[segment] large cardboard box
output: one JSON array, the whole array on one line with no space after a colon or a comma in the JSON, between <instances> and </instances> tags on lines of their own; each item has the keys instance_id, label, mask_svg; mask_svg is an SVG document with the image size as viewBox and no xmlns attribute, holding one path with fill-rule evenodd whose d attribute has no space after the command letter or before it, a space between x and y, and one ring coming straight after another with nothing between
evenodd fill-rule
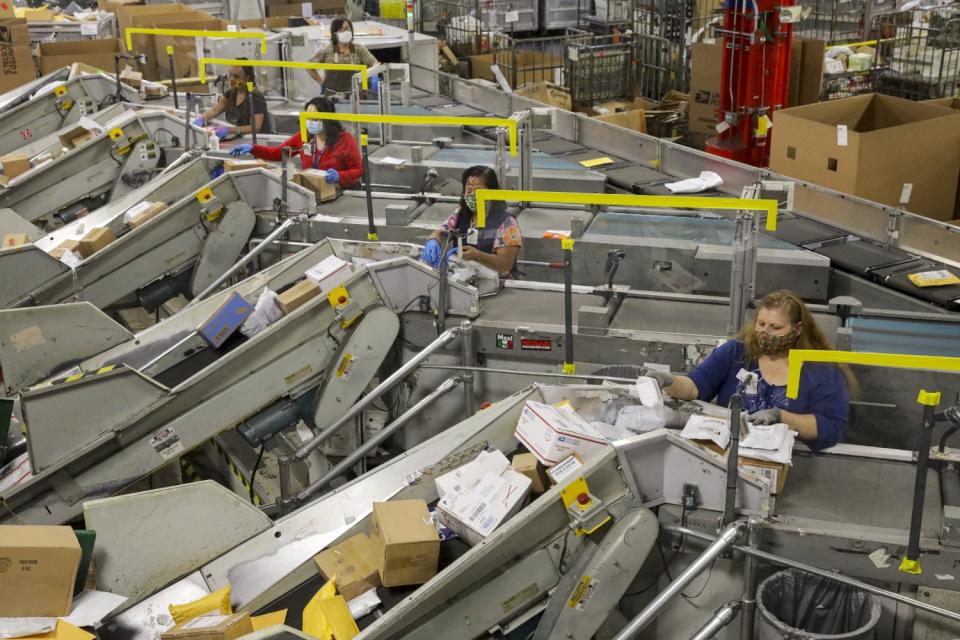
<instances>
[{"instance_id":1,"label":"large cardboard box","mask_svg":"<svg viewBox=\"0 0 960 640\"><path fill-rule=\"evenodd\" d=\"M514 91L515 95L533 100L554 107L568 110L572 110L572 102L571 95L567 89L549 82L539 82L522 86Z\"/></svg>"},{"instance_id":2,"label":"large cardboard box","mask_svg":"<svg viewBox=\"0 0 960 640\"><path fill-rule=\"evenodd\" d=\"M371 527L371 538L377 550L378 570L382 584L387 587L424 584L435 575L438 567L440 543L439 536L428 511L426 503L422 500L398 500L374 503Z\"/></svg>"},{"instance_id":3,"label":"large cardboard box","mask_svg":"<svg viewBox=\"0 0 960 640\"><path fill-rule=\"evenodd\" d=\"M606 115L594 116L595 119L614 125L642 133L646 133L645 115L645 111L641 110L632 110Z\"/></svg>"},{"instance_id":4,"label":"large cardboard box","mask_svg":"<svg viewBox=\"0 0 960 640\"><path fill-rule=\"evenodd\" d=\"M706 135L716 135L715 127L719 120L718 112L720 101L722 45L709 43L696 43L692 46L691 61L692 67L690 89L690 99L688 107L689 130L694 133Z\"/></svg>"},{"instance_id":5,"label":"large cardboard box","mask_svg":"<svg viewBox=\"0 0 960 640\"><path fill-rule=\"evenodd\" d=\"M0 617L52 617L68 615L71 609L74 586L82 554L77 538L72 529L66 526L5 525L0 527Z\"/></svg>"},{"instance_id":6,"label":"large cardboard box","mask_svg":"<svg viewBox=\"0 0 960 640\"><path fill-rule=\"evenodd\" d=\"M782 110L775 114L769 167L782 174L892 206L899 205L905 184L912 185L909 201L904 206L909 211L940 220L951 220L954 211L960 160L960 113L941 107L878 94L870 94Z\"/></svg>"},{"instance_id":7,"label":"large cardboard box","mask_svg":"<svg viewBox=\"0 0 960 640\"><path fill-rule=\"evenodd\" d=\"M161 640L234 640L254 631L249 613L245 612L225 615L204 615L181 623L162 634Z\"/></svg>"},{"instance_id":8,"label":"large cardboard box","mask_svg":"<svg viewBox=\"0 0 960 640\"><path fill-rule=\"evenodd\" d=\"M127 27L226 30L226 22L217 19L209 14L191 9L178 3L141 6L127 6L116 9L119 33L124 34ZM150 80L158 80L169 77L166 48L173 45L177 73L180 78L198 75L197 45L195 39L136 34L131 37L132 52L146 55L147 61L138 67L144 78Z\"/></svg>"},{"instance_id":9,"label":"large cardboard box","mask_svg":"<svg viewBox=\"0 0 960 640\"><path fill-rule=\"evenodd\" d=\"M12 90L37 78L37 72L30 46L19 44L0 44L0 94Z\"/></svg>"},{"instance_id":10,"label":"large cardboard box","mask_svg":"<svg viewBox=\"0 0 960 640\"><path fill-rule=\"evenodd\" d=\"M496 82L496 77L492 69L494 65L498 66L511 88L516 88L527 84L543 82L554 82L558 80L557 69L563 68L564 60L560 56L541 52L519 50L515 52L508 50L494 53L469 56L470 72L470 77Z\"/></svg>"},{"instance_id":11,"label":"large cardboard box","mask_svg":"<svg viewBox=\"0 0 960 640\"><path fill-rule=\"evenodd\" d=\"M115 67L115 55L122 53L122 47L120 41L116 39L101 39L97 40L83 40L43 43L39 44L39 62L41 75L45 75L72 64L78 62L112 73Z\"/></svg>"},{"instance_id":12,"label":"large cardboard box","mask_svg":"<svg viewBox=\"0 0 960 640\"><path fill-rule=\"evenodd\" d=\"M29 45L30 41L28 27L25 19L21 18L5 19L0 20L0 43L12 44Z\"/></svg>"},{"instance_id":13,"label":"large cardboard box","mask_svg":"<svg viewBox=\"0 0 960 640\"><path fill-rule=\"evenodd\" d=\"M268 17L275 18L304 17L311 17L315 15L338 15L345 12L345 0L315 0L299 1L277 0L267 0L266 7Z\"/></svg>"},{"instance_id":14,"label":"large cardboard box","mask_svg":"<svg viewBox=\"0 0 960 640\"><path fill-rule=\"evenodd\" d=\"M924 101L924 103L949 108L954 110L960 113L960 97L946 97L948 98L943 98ZM960 218L960 178L958 178L958 186L954 212L954 225ZM960 168L958 168L958 173L960 173Z\"/></svg>"},{"instance_id":15,"label":"large cardboard box","mask_svg":"<svg viewBox=\"0 0 960 640\"><path fill-rule=\"evenodd\" d=\"M322 552L314 558L320 573L327 580L334 579L338 592L348 601L371 589L381 586L378 569L377 548L367 534L360 533Z\"/></svg>"},{"instance_id":16,"label":"large cardboard box","mask_svg":"<svg viewBox=\"0 0 960 640\"><path fill-rule=\"evenodd\" d=\"M826 42L818 40L794 38L791 53L790 82L788 92L788 107L817 103L820 97L824 72L824 52L826 48Z\"/></svg>"}]
</instances>

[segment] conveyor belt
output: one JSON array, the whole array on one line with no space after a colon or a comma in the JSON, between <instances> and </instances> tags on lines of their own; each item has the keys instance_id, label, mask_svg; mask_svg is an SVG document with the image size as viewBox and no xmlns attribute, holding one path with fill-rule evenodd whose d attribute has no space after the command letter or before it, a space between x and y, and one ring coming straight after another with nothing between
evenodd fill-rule
<instances>
[{"instance_id":1,"label":"conveyor belt","mask_svg":"<svg viewBox=\"0 0 960 640\"><path fill-rule=\"evenodd\" d=\"M777 223L777 231L772 234L777 238L798 246L808 247L815 244L826 242L843 238L846 234L841 231L820 223L793 217L789 218L781 217Z\"/></svg>"},{"instance_id":2,"label":"conveyor belt","mask_svg":"<svg viewBox=\"0 0 960 640\"><path fill-rule=\"evenodd\" d=\"M851 317L848 322L853 331L852 350L860 352L893 353L906 354L926 354L951 357L960 357L960 323L951 323L919 322L904 320L857 317Z\"/></svg>"},{"instance_id":3,"label":"conveyor belt","mask_svg":"<svg viewBox=\"0 0 960 640\"><path fill-rule=\"evenodd\" d=\"M564 296L553 292L541 292L513 289L504 289L495 296L482 299L482 320L488 320L492 322L511 321L524 323L541 322L554 323L563 321L564 313ZM581 306L599 306L604 304L603 297L585 294L574 294L572 298L574 313Z\"/></svg>"},{"instance_id":4,"label":"conveyor belt","mask_svg":"<svg viewBox=\"0 0 960 640\"><path fill-rule=\"evenodd\" d=\"M911 259L910 255L900 250L882 247L858 240L849 242L826 245L813 250L817 253L830 258L832 264L851 272L867 277L873 269L885 266L903 263Z\"/></svg>"}]
</instances>

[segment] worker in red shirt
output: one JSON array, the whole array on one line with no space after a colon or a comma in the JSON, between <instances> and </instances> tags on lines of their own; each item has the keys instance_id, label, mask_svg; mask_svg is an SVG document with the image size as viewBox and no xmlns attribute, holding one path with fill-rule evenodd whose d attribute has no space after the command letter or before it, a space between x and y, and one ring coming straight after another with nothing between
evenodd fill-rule
<instances>
[{"instance_id":1,"label":"worker in red shirt","mask_svg":"<svg viewBox=\"0 0 960 640\"><path fill-rule=\"evenodd\" d=\"M235 157L250 154L259 159L277 161L281 160L282 148L287 147L293 152L300 152L301 169L312 169L325 170L327 183L339 183L341 188L348 189L358 184L363 173L362 160L358 145L354 137L344 130L340 122L335 120L318 120L314 119L305 121L309 137L306 144L302 143L300 131L278 146L243 144L235 145L230 154ZM335 101L327 97L315 97L305 104L304 111L309 112L335 112Z\"/></svg>"}]
</instances>

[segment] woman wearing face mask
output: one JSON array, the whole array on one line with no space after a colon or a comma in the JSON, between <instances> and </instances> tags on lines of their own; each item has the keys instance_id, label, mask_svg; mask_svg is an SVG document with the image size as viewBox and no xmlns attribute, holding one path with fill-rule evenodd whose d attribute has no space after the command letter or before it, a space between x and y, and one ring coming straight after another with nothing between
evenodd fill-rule
<instances>
[{"instance_id":1,"label":"woman wearing face mask","mask_svg":"<svg viewBox=\"0 0 960 640\"><path fill-rule=\"evenodd\" d=\"M230 88L225 95L221 96L217 104L213 106L192 122L198 126L206 126L207 122L222 114L230 126L221 126L216 128L215 133L220 139L232 135L242 135L251 133L252 129L250 119L250 105L246 100L252 100L254 112L254 124L258 133L262 131L267 112L267 104L264 95L256 89L251 93L247 91L247 82L254 82L255 78L252 67L232 66L229 70L229 78Z\"/></svg>"},{"instance_id":2,"label":"woman wearing face mask","mask_svg":"<svg viewBox=\"0 0 960 640\"><path fill-rule=\"evenodd\" d=\"M727 406L732 395L739 393L750 422L756 424L786 423L814 451L828 448L844 440L849 409L848 384L856 385L847 369L828 364L807 363L802 368L798 399L786 398L789 349L829 349L833 348L799 297L786 289L768 294L759 302L754 322L743 328L738 337L718 347L688 376L674 375L665 372L647 371L647 375L656 378L665 392L675 398L686 400L700 399ZM755 389L743 381L742 371L758 375Z\"/></svg>"},{"instance_id":3,"label":"woman wearing face mask","mask_svg":"<svg viewBox=\"0 0 960 640\"><path fill-rule=\"evenodd\" d=\"M350 188L358 183L363 173L362 160L357 142L351 134L343 130L341 123L336 120L307 120L308 141L304 145L299 131L277 147L260 145L242 144L238 145L231 151L231 155L238 156L250 154L259 159L276 161L281 161L282 148L287 147L294 153L300 153L301 168L323 170L327 172L326 179L328 183L339 183L342 188ZM335 104L332 99L325 97L316 97L307 102L304 108L305 112L335 112Z\"/></svg>"},{"instance_id":4,"label":"woman wearing face mask","mask_svg":"<svg viewBox=\"0 0 960 640\"><path fill-rule=\"evenodd\" d=\"M345 17L337 17L332 21L330 29L331 35L331 43L313 57L310 61L319 63L352 64L361 64L369 68L379 63L367 48L353 41L354 37L352 22ZM307 72L316 82L324 85L325 92L342 93L350 92L353 72L347 71L327 71L324 79L316 70L312 69ZM375 91L377 87L377 81L376 77L370 77L369 88Z\"/></svg>"},{"instance_id":5,"label":"woman wearing face mask","mask_svg":"<svg viewBox=\"0 0 960 640\"><path fill-rule=\"evenodd\" d=\"M522 235L516 218L509 213L503 201L491 201L486 204L485 227L479 230L476 226L477 201L475 193L479 189L500 189L496 173L489 167L478 165L468 168L462 175L463 194L458 209L437 229L431 235L424 248L422 261L439 268L444 242L447 247L447 258L456 252L458 236L463 241L463 259L478 262L497 272L503 277L516 276L515 265L522 243Z\"/></svg>"}]
</instances>

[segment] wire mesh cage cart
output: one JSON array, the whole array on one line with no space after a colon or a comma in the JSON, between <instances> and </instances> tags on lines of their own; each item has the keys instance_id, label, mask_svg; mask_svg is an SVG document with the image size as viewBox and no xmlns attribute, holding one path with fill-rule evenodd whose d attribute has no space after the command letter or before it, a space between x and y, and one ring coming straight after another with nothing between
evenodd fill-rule
<instances>
[{"instance_id":1,"label":"wire mesh cage cart","mask_svg":"<svg viewBox=\"0 0 960 640\"><path fill-rule=\"evenodd\" d=\"M884 64L878 75L877 88L880 93L917 100L940 98L954 95L960 85L960 7L950 5L935 9L898 12L879 16L874 20L873 35L877 43L877 54Z\"/></svg>"},{"instance_id":2,"label":"wire mesh cage cart","mask_svg":"<svg viewBox=\"0 0 960 640\"><path fill-rule=\"evenodd\" d=\"M595 36L591 43L570 43L566 45L564 77L574 104L591 105L603 101L632 95L633 83L633 71L636 59L636 42L631 38L624 38L617 36Z\"/></svg>"}]
</instances>

